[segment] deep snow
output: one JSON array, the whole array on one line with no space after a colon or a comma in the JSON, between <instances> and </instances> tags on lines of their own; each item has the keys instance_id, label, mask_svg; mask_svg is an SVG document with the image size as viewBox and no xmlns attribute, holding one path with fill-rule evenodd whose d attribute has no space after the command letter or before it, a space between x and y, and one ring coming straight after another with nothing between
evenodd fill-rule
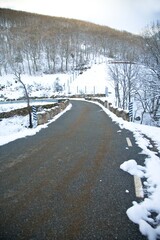
<instances>
[{"instance_id":1,"label":"deep snow","mask_svg":"<svg viewBox=\"0 0 160 240\"><path fill-rule=\"evenodd\" d=\"M108 114L115 123L119 124L121 129L125 128L133 132L136 142L142 150L147 156L144 163L144 166L140 166L136 163L136 159L129 159L120 166L122 170L126 171L130 174L140 176L141 178L145 177L147 179L144 183L145 187L147 190L148 196L143 199L140 203L134 201L133 204L126 212L130 220L139 225L139 228L142 234L146 236L150 240L160 239L160 159L155 152L148 149L150 142L145 136L145 135L152 139L154 143L155 143L160 155L160 128L142 125L135 123L127 122L115 116L115 115L98 103L94 104L99 104L104 111ZM30 96L35 97L49 97L53 94L54 86L54 82L57 76L60 80L61 85L63 85L65 94L88 93L105 93L106 85L108 88L109 95L106 99L114 104L115 98L114 93L113 84L108 75L106 65L104 64L95 65L90 69L77 77L69 74L48 75L36 77L22 76L25 83L31 89ZM3 119L0 122L0 146L16 139L35 134L43 128L47 127L49 123L54 121L64 113L71 108L71 103L67 108L67 109L59 114L51 121L46 124L37 127L33 129L28 129L28 117L15 117L7 119ZM0 77L0 83L5 86L5 98L16 99L23 96L23 90L20 85L16 85L13 80L13 75ZM11 110L8 108L16 109L18 106L0 104L0 112L6 110L4 111ZM128 190L125 191L129 194ZM0 96L2 93L0 90Z\"/></svg>"}]
</instances>

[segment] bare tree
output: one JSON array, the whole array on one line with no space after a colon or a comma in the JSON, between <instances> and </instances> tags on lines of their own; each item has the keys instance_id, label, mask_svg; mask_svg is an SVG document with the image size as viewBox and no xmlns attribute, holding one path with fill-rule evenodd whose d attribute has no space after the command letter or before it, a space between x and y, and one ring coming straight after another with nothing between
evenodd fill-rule
<instances>
[{"instance_id":1,"label":"bare tree","mask_svg":"<svg viewBox=\"0 0 160 240\"><path fill-rule=\"evenodd\" d=\"M111 77L114 81L115 88L116 104L119 108L122 108L120 93L120 82L119 84L120 75L118 67L118 64L113 64L109 66L109 73Z\"/></svg>"},{"instance_id":2,"label":"bare tree","mask_svg":"<svg viewBox=\"0 0 160 240\"><path fill-rule=\"evenodd\" d=\"M22 67L23 59L21 55L20 54L16 56L15 59L12 60L12 67L14 74L15 78L15 82L19 82L22 86L24 90L26 99L27 101L27 106L29 117L29 128L32 128L33 126L32 121L32 117L30 104L30 100L27 89L24 83L21 78L22 70L23 68Z\"/></svg>"},{"instance_id":3,"label":"bare tree","mask_svg":"<svg viewBox=\"0 0 160 240\"><path fill-rule=\"evenodd\" d=\"M131 99L135 93L137 89L137 82L139 70L139 66L133 62L129 61L114 61L109 67L110 76L111 76L115 83L115 94L117 99L118 107L125 109L127 109L129 101L130 103L131 101Z\"/></svg>"},{"instance_id":4,"label":"bare tree","mask_svg":"<svg viewBox=\"0 0 160 240\"><path fill-rule=\"evenodd\" d=\"M159 110L160 106L160 21L156 21L158 22L154 23L147 27L143 35L144 45L144 52L145 52L143 60L144 65L148 67L150 70L150 76L152 77L150 81L150 87L151 95L152 109L151 111L153 115L153 118L156 118L156 116Z\"/></svg>"},{"instance_id":5,"label":"bare tree","mask_svg":"<svg viewBox=\"0 0 160 240\"><path fill-rule=\"evenodd\" d=\"M21 72L19 71L15 71L14 75L15 77L16 82L17 82L21 83L24 89L27 102L27 106L29 117L29 128L32 128L33 127L32 120L32 116L31 112L30 101L27 89L21 78Z\"/></svg>"}]
</instances>

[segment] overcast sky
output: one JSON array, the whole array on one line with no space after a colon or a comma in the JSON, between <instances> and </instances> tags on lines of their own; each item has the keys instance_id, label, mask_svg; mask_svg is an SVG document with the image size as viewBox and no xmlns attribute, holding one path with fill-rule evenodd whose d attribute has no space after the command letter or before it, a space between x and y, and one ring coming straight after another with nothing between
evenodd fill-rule
<instances>
[{"instance_id":1,"label":"overcast sky","mask_svg":"<svg viewBox=\"0 0 160 240\"><path fill-rule=\"evenodd\" d=\"M0 8L7 8L37 13L54 16L58 16L77 19L84 20L99 24L108 26L117 29L121 30L125 30L134 33L140 33L145 26L156 20L160 19L160 0L0 0Z\"/></svg>"}]
</instances>

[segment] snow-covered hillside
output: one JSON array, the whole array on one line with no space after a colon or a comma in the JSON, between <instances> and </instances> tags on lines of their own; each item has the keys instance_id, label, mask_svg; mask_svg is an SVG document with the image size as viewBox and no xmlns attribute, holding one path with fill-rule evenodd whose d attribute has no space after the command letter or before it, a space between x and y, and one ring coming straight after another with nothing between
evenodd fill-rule
<instances>
[{"instance_id":1,"label":"snow-covered hillside","mask_svg":"<svg viewBox=\"0 0 160 240\"><path fill-rule=\"evenodd\" d=\"M54 92L55 88L55 82L58 77L60 80L60 84L63 85L66 83L69 78L69 75L65 74L56 74L54 75L48 75L34 76L22 75L21 78L28 90L30 97L34 98L34 97L38 98L47 97L47 98L52 96ZM24 89L22 85L20 83L16 82L15 76L13 75L6 75L0 77L0 96L1 100L5 99L6 100L12 100L22 98L24 98Z\"/></svg>"},{"instance_id":2,"label":"snow-covered hillside","mask_svg":"<svg viewBox=\"0 0 160 240\"><path fill-rule=\"evenodd\" d=\"M79 73L75 71L74 73L68 74L58 74L50 75L32 76L22 75L21 77L28 90L30 97L34 98L35 97L50 97L59 93L55 92L56 88L55 86L57 81L62 88L61 92L59 94L63 95L67 95L84 94L82 93L89 94L104 94L106 88L111 86L111 90L114 95L114 91L112 81L108 81L109 77L107 71L107 67L105 63L101 64L95 64L92 68L85 71ZM0 76L0 96L1 100L6 100L10 99L10 100L22 98L24 97L24 90L21 84L15 82L15 76L13 75Z\"/></svg>"}]
</instances>

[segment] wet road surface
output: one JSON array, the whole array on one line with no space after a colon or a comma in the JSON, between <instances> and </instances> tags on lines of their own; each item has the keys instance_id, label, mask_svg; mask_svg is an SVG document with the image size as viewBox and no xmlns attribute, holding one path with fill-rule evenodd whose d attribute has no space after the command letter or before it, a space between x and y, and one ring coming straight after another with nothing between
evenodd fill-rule
<instances>
[{"instance_id":1,"label":"wet road surface","mask_svg":"<svg viewBox=\"0 0 160 240\"><path fill-rule=\"evenodd\" d=\"M110 118L104 113L100 107L92 103L77 101L72 101L72 109L64 114L60 118L38 133L34 136L20 139L0 147L0 169L1 173L0 186L0 207L1 211L0 224L0 239L8 239L15 240L19 239L36 240L48 239L63 240L101 240L110 240L114 239L125 240L137 240L146 239L139 233L138 226L131 222L126 215L126 210L132 206L132 201L137 200L135 194L133 177L120 169L120 164L130 159L134 159L143 165L143 155L139 155L140 150L135 143L132 133L126 130L120 130L119 126L112 122ZM129 137L133 145L132 149L127 147L126 137Z\"/></svg>"}]
</instances>

